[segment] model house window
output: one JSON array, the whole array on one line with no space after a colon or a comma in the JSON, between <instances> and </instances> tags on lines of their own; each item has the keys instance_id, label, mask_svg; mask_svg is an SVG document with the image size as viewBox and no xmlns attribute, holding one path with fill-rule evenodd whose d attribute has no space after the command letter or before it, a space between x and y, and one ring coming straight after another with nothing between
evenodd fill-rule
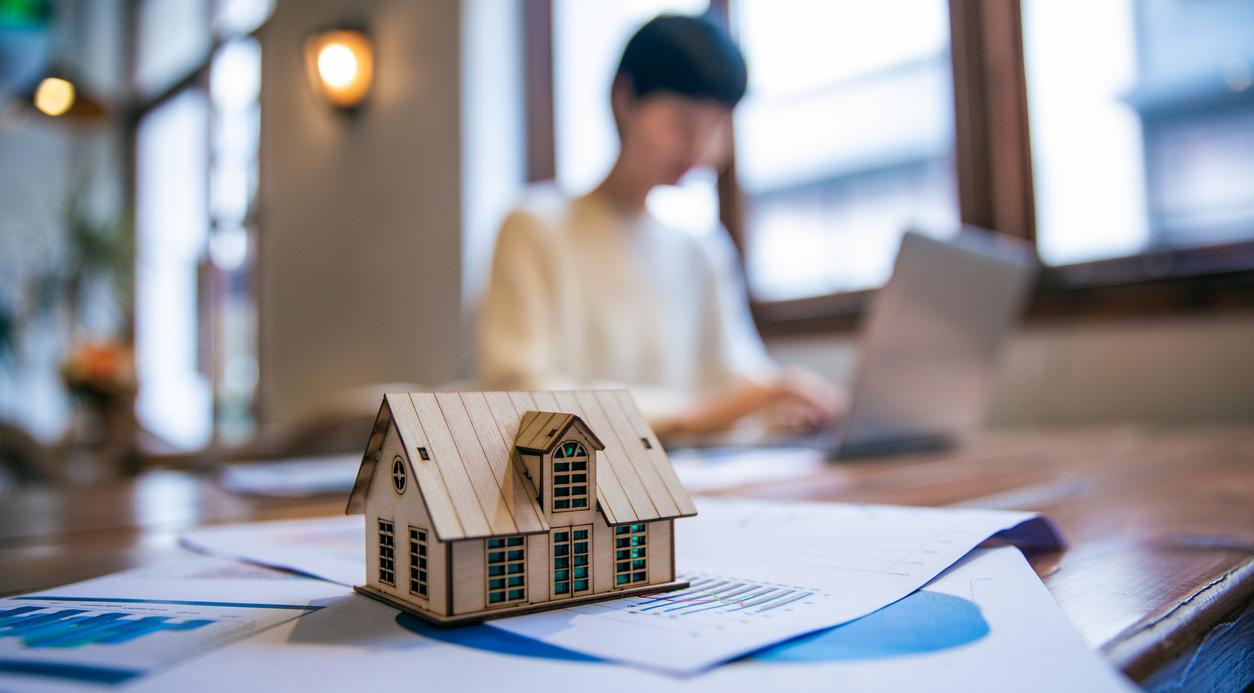
<instances>
[{"instance_id":1,"label":"model house window","mask_svg":"<svg viewBox=\"0 0 1254 693\"><path fill-rule=\"evenodd\" d=\"M395 585L394 536L394 526L391 521L378 519L379 557L378 561L379 571L378 576L380 582L390 585Z\"/></svg>"},{"instance_id":2,"label":"model house window","mask_svg":"<svg viewBox=\"0 0 1254 693\"><path fill-rule=\"evenodd\" d=\"M426 531L410 526L409 531L410 573L410 592L422 597L428 597L427 553L428 547Z\"/></svg>"},{"instance_id":3,"label":"model house window","mask_svg":"<svg viewBox=\"0 0 1254 693\"><path fill-rule=\"evenodd\" d=\"M487 604L492 605L499 605L526 600L525 565L525 536L514 537L494 538L486 540L487 592Z\"/></svg>"},{"instance_id":4,"label":"model house window","mask_svg":"<svg viewBox=\"0 0 1254 693\"><path fill-rule=\"evenodd\" d=\"M590 588L589 571L589 541L591 525L555 530L552 535L553 545L553 593L555 597L566 596L587 592Z\"/></svg>"},{"instance_id":5,"label":"model house window","mask_svg":"<svg viewBox=\"0 0 1254 693\"><path fill-rule=\"evenodd\" d=\"M647 549L646 545L647 525L642 523L615 527L615 587L646 583L647 579Z\"/></svg>"},{"instance_id":6,"label":"model house window","mask_svg":"<svg viewBox=\"0 0 1254 693\"><path fill-rule=\"evenodd\" d=\"M392 468L392 479L394 487L397 493L404 493L406 486L406 470L403 458L398 455L394 457Z\"/></svg>"},{"instance_id":7,"label":"model house window","mask_svg":"<svg viewBox=\"0 0 1254 693\"><path fill-rule=\"evenodd\" d=\"M553 482L552 505L553 511L562 511L588 508L588 455L583 445L574 441L568 441L561 444L553 454Z\"/></svg>"}]
</instances>

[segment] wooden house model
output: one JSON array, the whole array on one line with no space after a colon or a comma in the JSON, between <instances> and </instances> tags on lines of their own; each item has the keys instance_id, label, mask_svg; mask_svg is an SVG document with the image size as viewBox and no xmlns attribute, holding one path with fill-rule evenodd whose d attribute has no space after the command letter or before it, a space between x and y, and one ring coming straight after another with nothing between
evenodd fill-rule
<instances>
[{"instance_id":1,"label":"wooden house model","mask_svg":"<svg viewBox=\"0 0 1254 693\"><path fill-rule=\"evenodd\" d=\"M392 393L384 396L345 512L365 514L367 580L357 591L437 623L456 624L597 600L686 587L675 575L673 519L697 514L693 502L677 478L667 456L627 391L602 390L559 392Z\"/></svg>"}]
</instances>

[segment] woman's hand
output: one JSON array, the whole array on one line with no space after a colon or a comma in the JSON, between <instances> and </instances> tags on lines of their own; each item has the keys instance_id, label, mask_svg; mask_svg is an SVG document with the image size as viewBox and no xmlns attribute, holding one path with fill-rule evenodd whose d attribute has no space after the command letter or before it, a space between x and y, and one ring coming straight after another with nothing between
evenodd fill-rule
<instances>
[{"instance_id":1,"label":"woman's hand","mask_svg":"<svg viewBox=\"0 0 1254 693\"><path fill-rule=\"evenodd\" d=\"M838 420L846 410L846 398L843 392L817 375L807 371L787 369L763 381L742 380L701 398L689 409L661 424L659 434L666 436L696 436L726 431L746 417L759 414L777 426L796 431L810 430Z\"/></svg>"}]
</instances>

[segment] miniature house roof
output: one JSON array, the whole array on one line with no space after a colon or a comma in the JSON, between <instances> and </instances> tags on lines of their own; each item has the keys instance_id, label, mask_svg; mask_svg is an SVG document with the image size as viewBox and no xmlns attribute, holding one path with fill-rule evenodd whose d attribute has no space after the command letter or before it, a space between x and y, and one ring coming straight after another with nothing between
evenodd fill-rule
<instances>
[{"instance_id":1,"label":"miniature house roof","mask_svg":"<svg viewBox=\"0 0 1254 693\"><path fill-rule=\"evenodd\" d=\"M549 453L565 436L572 425L579 424L596 450L604 450L604 445L579 417L572 413L528 411L523 416L514 442L517 449L523 452L542 454Z\"/></svg>"},{"instance_id":2,"label":"miniature house roof","mask_svg":"<svg viewBox=\"0 0 1254 693\"><path fill-rule=\"evenodd\" d=\"M571 426L579 426L598 453L596 473L597 507L610 525L695 515L696 508L629 392L622 389L554 392L388 393L381 406L345 512L362 513L386 435L393 424L406 452L414 481L430 515L433 531L441 541L545 532L550 529L531 482L524 477L512 448L543 453L551 449Z\"/></svg>"}]
</instances>

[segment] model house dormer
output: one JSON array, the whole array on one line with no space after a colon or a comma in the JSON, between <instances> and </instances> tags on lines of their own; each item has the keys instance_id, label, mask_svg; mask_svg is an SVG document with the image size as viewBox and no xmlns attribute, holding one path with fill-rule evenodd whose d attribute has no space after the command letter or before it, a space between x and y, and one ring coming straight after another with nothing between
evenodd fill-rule
<instances>
[{"instance_id":1,"label":"model house dormer","mask_svg":"<svg viewBox=\"0 0 1254 693\"><path fill-rule=\"evenodd\" d=\"M605 449L604 445L579 416L570 413L529 411L523 415L515 442L526 475L537 486L537 501L546 514L591 512L595 507L596 472L599 453Z\"/></svg>"}]
</instances>

